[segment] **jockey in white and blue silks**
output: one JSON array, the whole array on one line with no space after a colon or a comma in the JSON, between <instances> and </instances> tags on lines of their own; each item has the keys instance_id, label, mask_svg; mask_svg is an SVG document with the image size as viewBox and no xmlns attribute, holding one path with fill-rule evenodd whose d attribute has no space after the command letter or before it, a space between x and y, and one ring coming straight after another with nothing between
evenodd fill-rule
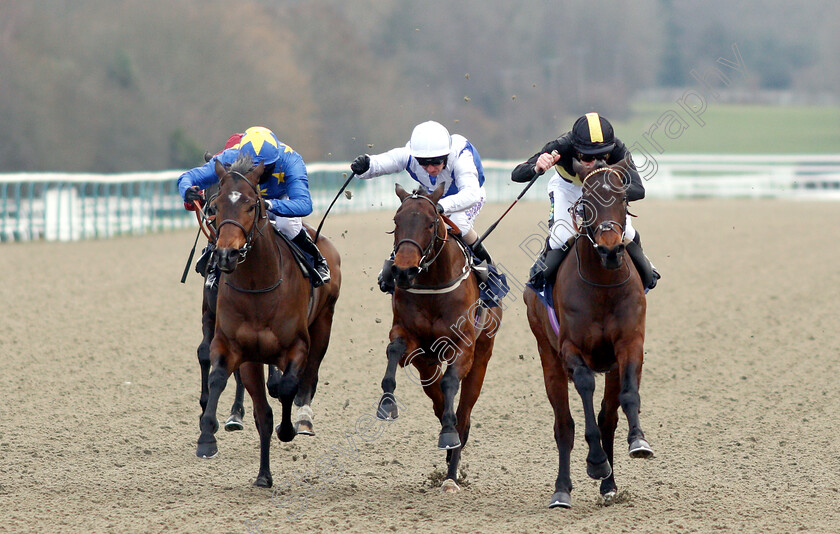
<instances>
[{"instance_id":1,"label":"jockey in white and blue silks","mask_svg":"<svg viewBox=\"0 0 840 534\"><path fill-rule=\"evenodd\" d=\"M254 166L264 162L265 169L259 181L260 193L266 204L268 216L276 230L287 237L315 260L315 269L321 280L312 280L316 287L331 280L328 265L302 224L302 218L312 213L312 205L305 163L300 155L290 147L280 142L272 131L263 127L251 127L244 132L238 142L215 156L202 166L194 168L182 174L178 180L179 191L184 199L186 208L195 200L203 201L199 191L219 181L214 165L218 161L228 168L242 153L250 156ZM207 284L213 284L215 280L208 273Z\"/></svg>"},{"instance_id":2,"label":"jockey in white and blue silks","mask_svg":"<svg viewBox=\"0 0 840 534\"><path fill-rule=\"evenodd\" d=\"M415 126L408 144L377 155L360 155L351 163L351 169L359 178L368 179L383 175L396 173L404 170L429 193L433 192L441 183L445 183L445 191L438 203L438 210L446 215L459 229L465 243L471 246L474 254L480 259L492 264L492 259L480 242L477 247L472 247L479 237L473 229L474 222L486 200L483 169L478 152L466 138L460 135L451 135L443 125L433 121L428 121ZM390 267L388 259L382 273L389 271ZM380 275L380 287L385 291L382 281ZM389 281L385 280L385 286L390 289Z\"/></svg>"}]
</instances>

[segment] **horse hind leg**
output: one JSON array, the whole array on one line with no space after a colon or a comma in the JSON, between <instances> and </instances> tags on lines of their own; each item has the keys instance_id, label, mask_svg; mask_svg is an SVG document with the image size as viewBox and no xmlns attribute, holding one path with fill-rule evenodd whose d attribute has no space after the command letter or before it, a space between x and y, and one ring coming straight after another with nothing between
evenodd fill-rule
<instances>
[{"instance_id":1,"label":"horse hind leg","mask_svg":"<svg viewBox=\"0 0 840 534\"><path fill-rule=\"evenodd\" d=\"M607 372L605 378L605 389L600 412L598 416L598 425L601 432L601 442L610 464L614 466L614 440L618 419L620 380L618 368L616 367ZM617 495L617 488L613 472L610 476L602 480L600 486L600 492L604 505L608 506L614 503Z\"/></svg>"},{"instance_id":2,"label":"horse hind leg","mask_svg":"<svg viewBox=\"0 0 840 534\"><path fill-rule=\"evenodd\" d=\"M228 419L226 421L224 427L225 431L236 431L244 429L243 421L244 415L244 389L239 370L234 372L234 376L236 384L235 396Z\"/></svg>"},{"instance_id":3,"label":"horse hind leg","mask_svg":"<svg viewBox=\"0 0 840 534\"><path fill-rule=\"evenodd\" d=\"M199 362L201 373L201 381L200 404L202 416L206 408L209 391L208 378L211 363L210 358L210 344L214 336L215 326L215 315L208 306L207 301L208 297L205 291L202 319L202 328L203 338L197 349L197 357Z\"/></svg>"},{"instance_id":4,"label":"horse hind leg","mask_svg":"<svg viewBox=\"0 0 840 534\"><path fill-rule=\"evenodd\" d=\"M457 421L457 427L461 443L460 447L447 451L447 457L448 469L447 478L444 482L442 488L443 492L456 492L460 490L457 483L458 477L458 470L463 449L468 440L471 424L471 412L480 394L486 372L486 368L492 351L492 338L489 345L478 345L472 367L461 383L461 393L456 415Z\"/></svg>"},{"instance_id":5,"label":"horse hind leg","mask_svg":"<svg viewBox=\"0 0 840 534\"><path fill-rule=\"evenodd\" d=\"M300 385L299 371L299 367L291 362L286 368L283 373L277 384L277 393L282 406L282 416L280 424L276 428L277 437L283 442L288 442L293 440L296 434L295 427L291 420L291 416L292 406Z\"/></svg>"},{"instance_id":6,"label":"horse hind leg","mask_svg":"<svg viewBox=\"0 0 840 534\"><path fill-rule=\"evenodd\" d=\"M309 329L311 343L307 363L300 381L300 386L294 402L298 408L296 416L295 427L297 434L313 436L314 432L313 419L314 415L311 406L317 387L319 369L328 347L330 338L333 314L333 308L328 306L312 324Z\"/></svg>"}]
</instances>

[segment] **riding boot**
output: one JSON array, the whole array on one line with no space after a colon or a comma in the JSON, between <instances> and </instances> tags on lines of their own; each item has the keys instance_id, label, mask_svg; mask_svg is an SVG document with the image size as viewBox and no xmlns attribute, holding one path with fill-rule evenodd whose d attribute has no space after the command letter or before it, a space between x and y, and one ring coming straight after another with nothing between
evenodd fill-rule
<instances>
[{"instance_id":1,"label":"riding boot","mask_svg":"<svg viewBox=\"0 0 840 534\"><path fill-rule=\"evenodd\" d=\"M553 280L561 263L571 247L565 246L559 249L551 249L546 247L529 272L529 282L535 289L539 291L543 289L547 280Z\"/></svg>"},{"instance_id":2,"label":"riding boot","mask_svg":"<svg viewBox=\"0 0 840 534\"><path fill-rule=\"evenodd\" d=\"M321 254L315 243L314 243L306 230L302 229L298 235L292 240L294 244L298 246L302 251L312 256L314 261L314 269L317 279L312 280L313 286L318 287L330 281L330 271L326 260Z\"/></svg>"},{"instance_id":3,"label":"riding boot","mask_svg":"<svg viewBox=\"0 0 840 534\"><path fill-rule=\"evenodd\" d=\"M644 253L638 241L634 239L626 245L626 249L639 273L646 293L657 285L657 282L661 276L653 265Z\"/></svg>"},{"instance_id":4,"label":"riding boot","mask_svg":"<svg viewBox=\"0 0 840 534\"><path fill-rule=\"evenodd\" d=\"M494 263L489 253L485 248L482 243L477 242L470 245L471 249L476 258L480 260L485 261L489 264L493 264Z\"/></svg>"},{"instance_id":5,"label":"riding boot","mask_svg":"<svg viewBox=\"0 0 840 534\"><path fill-rule=\"evenodd\" d=\"M195 270L197 273L203 276L207 273L207 266L210 259L212 255L214 249L213 245L209 245L204 248L201 255L197 261L196 260Z\"/></svg>"},{"instance_id":6,"label":"riding boot","mask_svg":"<svg viewBox=\"0 0 840 534\"><path fill-rule=\"evenodd\" d=\"M392 251L391 256L385 261L382 269L378 275L377 281L381 291L385 293L393 293L395 289L395 281L392 274L392 268L394 261L394 255Z\"/></svg>"}]
</instances>

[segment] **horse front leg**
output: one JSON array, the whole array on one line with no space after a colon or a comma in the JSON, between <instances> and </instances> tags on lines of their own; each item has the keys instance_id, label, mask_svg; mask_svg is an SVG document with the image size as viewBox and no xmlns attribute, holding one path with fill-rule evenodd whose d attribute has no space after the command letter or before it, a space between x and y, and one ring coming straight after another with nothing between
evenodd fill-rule
<instances>
[{"instance_id":1,"label":"horse front leg","mask_svg":"<svg viewBox=\"0 0 840 534\"><path fill-rule=\"evenodd\" d=\"M618 352L619 368L621 379L621 391L619 395L619 401L627 419L629 429L628 433L629 455L634 458L650 458L655 454L646 439L640 425L640 400L639 389L642 371L643 351L641 345L635 345Z\"/></svg>"},{"instance_id":2,"label":"horse front leg","mask_svg":"<svg viewBox=\"0 0 840 534\"><path fill-rule=\"evenodd\" d=\"M208 397L206 406L200 420L200 428L201 432L198 440L196 453L197 457L210 458L215 457L218 451L215 435L219 426L216 415L219 398L225 388L231 372L228 366L232 366L229 346L222 352L211 348L211 361L215 362L209 373L208 380ZM218 336L214 341L214 345L218 340ZM221 346L222 342L217 344Z\"/></svg>"},{"instance_id":3,"label":"horse front leg","mask_svg":"<svg viewBox=\"0 0 840 534\"><path fill-rule=\"evenodd\" d=\"M620 376L618 367L613 367L605 375L605 389L600 411L598 417L598 423L601 433L601 441L610 466L614 465L614 440L618 419ZM617 494L617 488L613 472L609 476L601 481L600 492L605 505L612 505Z\"/></svg>"},{"instance_id":4,"label":"horse front leg","mask_svg":"<svg viewBox=\"0 0 840 534\"><path fill-rule=\"evenodd\" d=\"M266 390L264 386L264 374L263 365L258 363L246 363L240 367L242 381L247 389L252 400L254 418L260 438L260 467L254 485L260 487L271 487L273 483L270 467L270 448L273 425L273 413L266 397Z\"/></svg>"},{"instance_id":5,"label":"horse front leg","mask_svg":"<svg viewBox=\"0 0 840 534\"><path fill-rule=\"evenodd\" d=\"M456 426L458 422L454 407L454 400L460 386L460 382L463 375L462 367L457 361L449 365L443 375L440 382L440 386L443 397L443 410L440 417L441 425L441 430L439 436L438 449L450 451L461 447L461 442L458 430Z\"/></svg>"},{"instance_id":6,"label":"horse front leg","mask_svg":"<svg viewBox=\"0 0 840 534\"><path fill-rule=\"evenodd\" d=\"M595 377L593 372L578 353L569 350L565 355L565 360L574 384L582 400L585 420L585 436L589 449L587 457L587 474L593 479L602 480L610 476L612 472L611 466L601 442L601 434L595 417L594 404Z\"/></svg>"},{"instance_id":7,"label":"horse front leg","mask_svg":"<svg viewBox=\"0 0 840 534\"><path fill-rule=\"evenodd\" d=\"M573 488L570 473L570 458L574 443L574 435L575 425L570 411L568 393L568 376L557 354L543 334L535 332L538 342L538 347L543 369L545 389L554 414L554 436L558 452L558 472L555 482L555 490L549 502L549 508L571 508L571 492Z\"/></svg>"},{"instance_id":8,"label":"horse front leg","mask_svg":"<svg viewBox=\"0 0 840 534\"><path fill-rule=\"evenodd\" d=\"M379 420L390 421L397 419L399 414L398 408L394 394L396 386L396 373L397 367L401 359L407 354L409 346L415 347L416 345L399 326L394 326L389 334L390 342L386 349L387 360L386 371L381 383L381 387L383 392L378 405L376 415Z\"/></svg>"}]
</instances>

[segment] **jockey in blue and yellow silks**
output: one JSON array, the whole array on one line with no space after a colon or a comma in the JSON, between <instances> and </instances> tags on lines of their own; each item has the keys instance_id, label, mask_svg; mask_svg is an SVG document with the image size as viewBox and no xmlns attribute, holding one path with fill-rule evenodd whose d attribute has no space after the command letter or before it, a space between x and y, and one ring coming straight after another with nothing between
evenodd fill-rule
<instances>
[{"instance_id":1,"label":"jockey in blue and yellow silks","mask_svg":"<svg viewBox=\"0 0 840 534\"><path fill-rule=\"evenodd\" d=\"M290 147L280 142L272 131L264 127L251 127L246 130L236 144L214 156L205 164L183 173L178 180L178 187L188 210L194 200L203 201L200 191L219 181L214 168L217 160L227 168L242 154L250 156L254 166L264 162L265 169L259 183L261 195L266 203L268 216L276 230L287 237L315 260L315 269L321 280L312 280L316 287L331 280L327 263L303 226L301 218L313 212L305 163L300 155ZM208 272L207 283L214 284L217 277Z\"/></svg>"}]
</instances>

